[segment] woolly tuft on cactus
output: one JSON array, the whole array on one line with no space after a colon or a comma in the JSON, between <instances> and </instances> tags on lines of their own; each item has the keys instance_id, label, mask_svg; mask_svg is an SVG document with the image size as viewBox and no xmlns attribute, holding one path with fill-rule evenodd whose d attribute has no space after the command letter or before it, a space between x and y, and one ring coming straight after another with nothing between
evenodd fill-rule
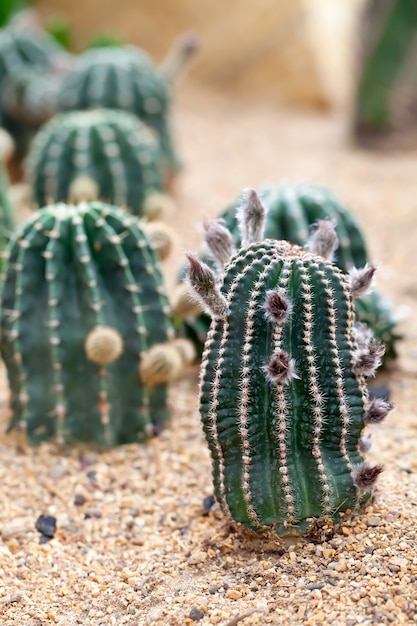
<instances>
[{"instance_id":1,"label":"woolly tuft on cactus","mask_svg":"<svg viewBox=\"0 0 417 626\"><path fill-rule=\"evenodd\" d=\"M366 424L377 423L386 416L392 406L369 401L364 374L371 374L370 360L375 369L382 350L378 343L358 346L355 330L355 315L349 283L344 274L331 262L288 242L269 239L259 240L259 198L255 212L243 208L240 212L241 227L257 241L248 240L227 263L224 273L213 286L204 280L207 293L203 293L195 259L191 257L189 283L210 310L212 298L222 298L225 304L222 316L213 314L202 360L200 396L200 410L204 430L212 457L215 495L225 514L256 531L271 527L286 541L307 532L313 518L338 519L340 512L355 510L369 498L374 483L383 467L367 465L362 455Z\"/></svg>"},{"instance_id":2,"label":"woolly tuft on cactus","mask_svg":"<svg viewBox=\"0 0 417 626\"><path fill-rule=\"evenodd\" d=\"M61 441L71 442L84 440L111 445L144 440L160 429L169 416L167 405L167 381L174 377L168 366L151 380L139 375L139 366L157 344L160 356L176 354L175 376L181 373L189 358L177 345L169 315L170 310L155 252L136 218L115 207L97 202L75 206L60 204L44 208L23 225L10 242L1 290L1 349L10 381L12 417L9 428L25 427L30 443L36 443L53 437Z\"/></svg>"}]
</instances>

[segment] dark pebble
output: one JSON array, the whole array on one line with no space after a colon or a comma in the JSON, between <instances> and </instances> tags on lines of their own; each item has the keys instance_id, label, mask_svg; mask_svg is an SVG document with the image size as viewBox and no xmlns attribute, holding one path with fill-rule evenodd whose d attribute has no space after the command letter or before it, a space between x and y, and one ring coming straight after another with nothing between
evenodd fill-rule
<instances>
[{"instance_id":1,"label":"dark pebble","mask_svg":"<svg viewBox=\"0 0 417 626\"><path fill-rule=\"evenodd\" d=\"M388 601L389 597L387 594L384 594L381 596L384 601Z\"/></svg>"},{"instance_id":2,"label":"dark pebble","mask_svg":"<svg viewBox=\"0 0 417 626\"><path fill-rule=\"evenodd\" d=\"M337 579L331 577L327 577L327 582L333 586L337 586L338 584L338 583Z\"/></svg>"},{"instance_id":3,"label":"dark pebble","mask_svg":"<svg viewBox=\"0 0 417 626\"><path fill-rule=\"evenodd\" d=\"M190 611L189 616L193 621L197 621L201 620L204 616L205 615L203 611L199 608L197 607L193 607Z\"/></svg>"},{"instance_id":4,"label":"dark pebble","mask_svg":"<svg viewBox=\"0 0 417 626\"><path fill-rule=\"evenodd\" d=\"M84 495L80 494L76 494L74 498L74 505L77 506L81 506L85 504L86 503L86 499Z\"/></svg>"},{"instance_id":5,"label":"dark pebble","mask_svg":"<svg viewBox=\"0 0 417 626\"><path fill-rule=\"evenodd\" d=\"M367 554L372 555L374 552L376 548L372 546L370 547L365 547L364 552Z\"/></svg>"},{"instance_id":6,"label":"dark pebble","mask_svg":"<svg viewBox=\"0 0 417 626\"><path fill-rule=\"evenodd\" d=\"M57 521L55 517L51 516L44 515L40 515L36 522L35 528L43 535L51 539L55 534Z\"/></svg>"},{"instance_id":7,"label":"dark pebble","mask_svg":"<svg viewBox=\"0 0 417 626\"><path fill-rule=\"evenodd\" d=\"M401 471L409 475L413 473L411 469L407 467L401 467Z\"/></svg>"},{"instance_id":8,"label":"dark pebble","mask_svg":"<svg viewBox=\"0 0 417 626\"><path fill-rule=\"evenodd\" d=\"M180 527L180 535L183 536L187 534L188 533L188 529L186 527L182 527L181 529Z\"/></svg>"},{"instance_id":9,"label":"dark pebble","mask_svg":"<svg viewBox=\"0 0 417 626\"><path fill-rule=\"evenodd\" d=\"M215 507L216 503L214 495L206 496L203 500L203 516L207 516L210 511Z\"/></svg>"},{"instance_id":10,"label":"dark pebble","mask_svg":"<svg viewBox=\"0 0 417 626\"><path fill-rule=\"evenodd\" d=\"M306 584L306 589L311 590L316 590L316 589L320 590L324 588L326 586L322 583L311 583L307 585Z\"/></svg>"},{"instance_id":11,"label":"dark pebble","mask_svg":"<svg viewBox=\"0 0 417 626\"><path fill-rule=\"evenodd\" d=\"M229 588L229 584L227 582L223 582L223 584L222 585L225 590L227 590Z\"/></svg>"},{"instance_id":12,"label":"dark pebble","mask_svg":"<svg viewBox=\"0 0 417 626\"><path fill-rule=\"evenodd\" d=\"M217 585L210 585L208 589L208 592L213 595L217 593L218 589Z\"/></svg>"},{"instance_id":13,"label":"dark pebble","mask_svg":"<svg viewBox=\"0 0 417 626\"><path fill-rule=\"evenodd\" d=\"M42 534L40 537L39 542L40 545L44 544L50 541L51 541L52 537L47 536Z\"/></svg>"}]
</instances>

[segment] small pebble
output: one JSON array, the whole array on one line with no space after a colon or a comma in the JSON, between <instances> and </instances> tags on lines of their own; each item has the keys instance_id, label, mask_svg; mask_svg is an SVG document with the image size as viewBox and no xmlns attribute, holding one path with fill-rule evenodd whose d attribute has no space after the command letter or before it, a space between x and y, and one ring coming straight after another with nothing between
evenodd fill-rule
<instances>
[{"instance_id":1,"label":"small pebble","mask_svg":"<svg viewBox=\"0 0 417 626\"><path fill-rule=\"evenodd\" d=\"M8 541L13 538L19 536L24 535L33 529L33 520L29 518L25 518L17 517L12 520L3 526L1 532L1 536L3 541Z\"/></svg>"},{"instance_id":2,"label":"small pebble","mask_svg":"<svg viewBox=\"0 0 417 626\"><path fill-rule=\"evenodd\" d=\"M322 583L311 583L307 585L306 584L306 589L311 590L320 590L324 588L326 586Z\"/></svg>"},{"instance_id":3,"label":"small pebble","mask_svg":"<svg viewBox=\"0 0 417 626\"><path fill-rule=\"evenodd\" d=\"M207 516L210 511L214 509L216 503L214 495L206 496L203 500L203 516Z\"/></svg>"},{"instance_id":4,"label":"small pebble","mask_svg":"<svg viewBox=\"0 0 417 626\"><path fill-rule=\"evenodd\" d=\"M218 589L217 585L210 585L208 589L208 592L213 595L217 593Z\"/></svg>"},{"instance_id":5,"label":"small pebble","mask_svg":"<svg viewBox=\"0 0 417 626\"><path fill-rule=\"evenodd\" d=\"M37 530L43 535L49 538L53 538L56 530L56 523L57 521L55 517L46 515L40 515L37 520L35 526L36 530Z\"/></svg>"},{"instance_id":6,"label":"small pebble","mask_svg":"<svg viewBox=\"0 0 417 626\"><path fill-rule=\"evenodd\" d=\"M193 621L197 621L201 620L204 616L204 612L199 608L198 607L194 607L190 610L189 614L189 618L193 620Z\"/></svg>"},{"instance_id":7,"label":"small pebble","mask_svg":"<svg viewBox=\"0 0 417 626\"><path fill-rule=\"evenodd\" d=\"M54 480L58 480L64 477L68 472L67 467L60 463L53 465L50 470L50 477Z\"/></svg>"},{"instance_id":8,"label":"small pebble","mask_svg":"<svg viewBox=\"0 0 417 626\"><path fill-rule=\"evenodd\" d=\"M74 505L77 506L81 506L85 504L87 500L86 501L86 497L83 494L77 493L74 498Z\"/></svg>"}]
</instances>

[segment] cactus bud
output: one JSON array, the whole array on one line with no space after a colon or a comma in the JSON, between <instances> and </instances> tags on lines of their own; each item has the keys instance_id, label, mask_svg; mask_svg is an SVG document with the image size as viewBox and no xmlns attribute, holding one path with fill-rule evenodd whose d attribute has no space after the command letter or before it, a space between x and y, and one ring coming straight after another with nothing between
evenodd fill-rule
<instances>
[{"instance_id":1,"label":"cactus bud","mask_svg":"<svg viewBox=\"0 0 417 626\"><path fill-rule=\"evenodd\" d=\"M367 424L377 424L384 420L389 413L395 406L391 403L386 401L380 398L373 398L369 404L364 416L364 422Z\"/></svg>"},{"instance_id":2,"label":"cactus bud","mask_svg":"<svg viewBox=\"0 0 417 626\"><path fill-rule=\"evenodd\" d=\"M214 272L204 263L200 261L190 253L186 255L189 262L189 282L196 295L203 304L211 316L217 318L224 318L228 312L228 305L217 284Z\"/></svg>"},{"instance_id":3,"label":"cactus bud","mask_svg":"<svg viewBox=\"0 0 417 626\"><path fill-rule=\"evenodd\" d=\"M244 193L244 199L237 211L237 217L241 234L242 243L242 247L246 247L252 243L262 240L264 235L265 222L267 210L260 200L254 189L247 189Z\"/></svg>"},{"instance_id":4,"label":"cactus bud","mask_svg":"<svg viewBox=\"0 0 417 626\"><path fill-rule=\"evenodd\" d=\"M352 473L352 477L354 485L358 488L365 491L369 491L373 486L376 480L380 474L383 470L383 466L379 464L372 466L366 463L362 463L355 468Z\"/></svg>"},{"instance_id":5,"label":"cactus bud","mask_svg":"<svg viewBox=\"0 0 417 626\"><path fill-rule=\"evenodd\" d=\"M383 357L385 350L385 346L375 341L371 341L366 348L359 348L354 355L353 362L353 370L357 375L368 376L374 375L376 369L380 366L382 357Z\"/></svg>"},{"instance_id":6,"label":"cactus bud","mask_svg":"<svg viewBox=\"0 0 417 626\"><path fill-rule=\"evenodd\" d=\"M316 227L311 234L306 244L306 249L310 251L312 254L317 255L329 260L333 260L333 255L339 244L337 234L335 228L335 220L318 220Z\"/></svg>"},{"instance_id":7,"label":"cactus bud","mask_svg":"<svg viewBox=\"0 0 417 626\"><path fill-rule=\"evenodd\" d=\"M69 188L68 195L71 202L75 203L92 201L96 200L99 196L99 190L97 182L88 176L77 176L72 182Z\"/></svg>"},{"instance_id":8,"label":"cactus bud","mask_svg":"<svg viewBox=\"0 0 417 626\"><path fill-rule=\"evenodd\" d=\"M222 271L235 252L235 247L233 239L229 230L223 226L219 220L212 220L204 223L203 226L205 234L205 240L210 251L217 263Z\"/></svg>"},{"instance_id":9,"label":"cactus bud","mask_svg":"<svg viewBox=\"0 0 417 626\"><path fill-rule=\"evenodd\" d=\"M116 360L122 354L123 348L123 341L119 332L109 326L99 325L90 331L85 341L85 349L87 357L92 362L103 365L108 364Z\"/></svg>"},{"instance_id":10,"label":"cactus bud","mask_svg":"<svg viewBox=\"0 0 417 626\"><path fill-rule=\"evenodd\" d=\"M145 218L149 221L154 221L167 218L175 213L175 202L166 194L158 192L154 192L147 195L142 206L142 211Z\"/></svg>"},{"instance_id":11,"label":"cactus bud","mask_svg":"<svg viewBox=\"0 0 417 626\"><path fill-rule=\"evenodd\" d=\"M263 306L265 310L265 315L268 320L273 323L282 323L286 321L291 311L291 303L283 290L269 290L266 294L266 298Z\"/></svg>"},{"instance_id":12,"label":"cactus bud","mask_svg":"<svg viewBox=\"0 0 417 626\"><path fill-rule=\"evenodd\" d=\"M356 268L352 268L349 270L348 277L351 294L352 298L356 298L367 293L371 289L373 280L376 270L376 266L367 264L361 269Z\"/></svg>"},{"instance_id":13,"label":"cactus bud","mask_svg":"<svg viewBox=\"0 0 417 626\"><path fill-rule=\"evenodd\" d=\"M142 354L139 369L140 380L147 386L151 386L171 381L179 377L183 370L183 359L180 351L169 343L164 344L157 344Z\"/></svg>"},{"instance_id":14,"label":"cactus bud","mask_svg":"<svg viewBox=\"0 0 417 626\"><path fill-rule=\"evenodd\" d=\"M154 249L162 261L165 260L171 253L176 236L172 228L161 222L144 222L142 225L143 230L150 240Z\"/></svg>"},{"instance_id":15,"label":"cactus bud","mask_svg":"<svg viewBox=\"0 0 417 626\"><path fill-rule=\"evenodd\" d=\"M280 350L273 354L269 362L265 367L267 378L272 384L283 383L285 384L298 377L295 373L295 361L284 351Z\"/></svg>"}]
</instances>

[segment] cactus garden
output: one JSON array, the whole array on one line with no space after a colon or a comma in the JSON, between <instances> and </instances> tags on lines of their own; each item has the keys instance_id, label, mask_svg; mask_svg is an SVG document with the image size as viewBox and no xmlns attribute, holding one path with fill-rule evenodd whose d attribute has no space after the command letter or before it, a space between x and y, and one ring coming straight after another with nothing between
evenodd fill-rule
<instances>
[{"instance_id":1,"label":"cactus garden","mask_svg":"<svg viewBox=\"0 0 417 626\"><path fill-rule=\"evenodd\" d=\"M386 81L373 91L370 69L385 70L384 55L353 71L364 55L357 36L370 26L376 3L318 3L263 0L260 6L219 4L122 1L119 8L104 0L99 12L92 0L79 5L62 0L8 1L0 11L0 611L3 624L45 625L208 626L411 624L416 621L416 547L417 483L416 146L386 152L385 139L414 119L405 93L414 51L412 19ZM383 53L383 44L395 45L402 2L382 2L370 49ZM366 97L372 115L375 101L390 117L383 141L367 141L379 128L357 124L355 106ZM329 89L333 62L339 82L335 100ZM352 137L352 127L367 134L360 148ZM345 49L337 48L329 23ZM13 51L1 56L5 39ZM63 38L51 24L67 28Z\"/></svg>"}]
</instances>

